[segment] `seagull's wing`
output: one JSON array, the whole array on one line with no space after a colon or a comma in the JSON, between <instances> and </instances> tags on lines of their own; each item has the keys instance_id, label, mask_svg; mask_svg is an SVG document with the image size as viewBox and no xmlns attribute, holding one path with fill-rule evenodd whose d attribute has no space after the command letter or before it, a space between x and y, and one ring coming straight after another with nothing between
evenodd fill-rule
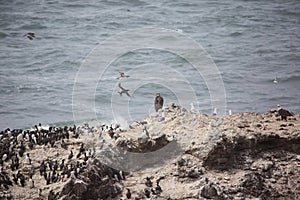
<instances>
[{"instance_id":1,"label":"seagull's wing","mask_svg":"<svg viewBox=\"0 0 300 200\"><path fill-rule=\"evenodd\" d=\"M28 33L28 34L33 37L35 37L35 33L31 32Z\"/></svg>"},{"instance_id":2,"label":"seagull's wing","mask_svg":"<svg viewBox=\"0 0 300 200\"><path fill-rule=\"evenodd\" d=\"M125 90L121 85L121 83L118 84L118 85L120 89Z\"/></svg>"}]
</instances>

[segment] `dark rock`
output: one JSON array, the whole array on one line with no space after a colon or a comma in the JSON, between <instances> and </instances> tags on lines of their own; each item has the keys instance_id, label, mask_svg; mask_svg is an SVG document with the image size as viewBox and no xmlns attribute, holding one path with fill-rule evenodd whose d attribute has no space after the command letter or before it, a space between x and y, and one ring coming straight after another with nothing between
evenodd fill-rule
<instances>
[{"instance_id":1,"label":"dark rock","mask_svg":"<svg viewBox=\"0 0 300 200\"><path fill-rule=\"evenodd\" d=\"M268 135L254 135L254 137L248 138L244 136L240 136L236 137L233 141L223 139L221 142L217 143L204 159L203 165L205 168L219 170L227 170L233 168L237 168L239 169L244 167L248 157L255 157L269 151L273 151L278 152L284 151L296 153L300 153L300 137L287 138L281 137L276 134L270 134Z\"/></svg>"},{"instance_id":2,"label":"dark rock","mask_svg":"<svg viewBox=\"0 0 300 200\"><path fill-rule=\"evenodd\" d=\"M201 174L202 176L202 172L198 170L194 169L192 169L188 171L188 175L186 175L190 178L196 178L200 177Z\"/></svg>"},{"instance_id":3,"label":"dark rock","mask_svg":"<svg viewBox=\"0 0 300 200\"><path fill-rule=\"evenodd\" d=\"M203 199L204 198L200 198L203 197L209 199L220 199L220 195L219 195L217 190L215 186L211 183L207 184L201 187L199 193L199 199Z\"/></svg>"},{"instance_id":4,"label":"dark rock","mask_svg":"<svg viewBox=\"0 0 300 200\"><path fill-rule=\"evenodd\" d=\"M90 164L85 172L83 172L79 179L71 180L65 185L61 192L62 199L68 200L69 199L92 199L90 200L97 199L108 199L117 197L122 191L120 184L113 179L114 175L118 173L118 171L100 163L99 161L95 159L92 164Z\"/></svg>"},{"instance_id":5,"label":"dark rock","mask_svg":"<svg viewBox=\"0 0 300 200\"><path fill-rule=\"evenodd\" d=\"M152 152L162 148L169 144L170 142L166 136L165 134L164 134L159 135L159 136L151 138L138 138L138 145L130 148L129 149L128 144L131 142L128 138L128 142L125 137L125 139L121 141L119 141L117 145L125 150L132 152L144 153L148 152Z\"/></svg>"},{"instance_id":6,"label":"dark rock","mask_svg":"<svg viewBox=\"0 0 300 200\"><path fill-rule=\"evenodd\" d=\"M257 124L256 127L261 128L263 126L261 124Z\"/></svg>"}]
</instances>

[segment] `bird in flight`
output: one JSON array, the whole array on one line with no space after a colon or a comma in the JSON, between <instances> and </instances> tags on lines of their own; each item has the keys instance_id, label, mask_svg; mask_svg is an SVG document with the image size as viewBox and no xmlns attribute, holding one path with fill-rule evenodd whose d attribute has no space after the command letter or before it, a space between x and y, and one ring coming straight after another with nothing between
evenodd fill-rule
<instances>
[{"instance_id":1,"label":"bird in flight","mask_svg":"<svg viewBox=\"0 0 300 200\"><path fill-rule=\"evenodd\" d=\"M23 36L26 37L31 40L33 40L35 37L35 33L31 32L27 33Z\"/></svg>"},{"instance_id":2,"label":"bird in flight","mask_svg":"<svg viewBox=\"0 0 300 200\"><path fill-rule=\"evenodd\" d=\"M121 97L124 92L128 97L131 97L129 93L128 94L129 89L126 89L121 86L121 83L118 84L118 85L121 90L122 91L118 92L120 95Z\"/></svg>"},{"instance_id":3,"label":"bird in flight","mask_svg":"<svg viewBox=\"0 0 300 200\"><path fill-rule=\"evenodd\" d=\"M129 75L125 75L125 73L123 72L119 72L119 77L116 79L120 79L127 78L129 77Z\"/></svg>"}]
</instances>

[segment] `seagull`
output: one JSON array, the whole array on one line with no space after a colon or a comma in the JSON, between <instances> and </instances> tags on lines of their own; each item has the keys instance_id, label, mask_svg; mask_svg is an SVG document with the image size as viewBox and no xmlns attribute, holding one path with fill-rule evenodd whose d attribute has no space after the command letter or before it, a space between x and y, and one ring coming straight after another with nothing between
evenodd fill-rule
<instances>
[{"instance_id":1,"label":"seagull","mask_svg":"<svg viewBox=\"0 0 300 200\"><path fill-rule=\"evenodd\" d=\"M124 92L129 98L130 96L129 92L128 94L129 89L124 89L121 85L121 83L118 84L119 88L123 91L117 93L121 94L120 95L121 97Z\"/></svg>"},{"instance_id":2,"label":"seagull","mask_svg":"<svg viewBox=\"0 0 300 200\"><path fill-rule=\"evenodd\" d=\"M213 116L217 115L217 108L214 108L213 112Z\"/></svg>"},{"instance_id":3,"label":"seagull","mask_svg":"<svg viewBox=\"0 0 300 200\"><path fill-rule=\"evenodd\" d=\"M277 75L273 81L273 83L277 84L278 82L277 77Z\"/></svg>"},{"instance_id":4,"label":"seagull","mask_svg":"<svg viewBox=\"0 0 300 200\"><path fill-rule=\"evenodd\" d=\"M35 37L35 33L31 32L27 33L22 37L27 37L28 39L33 40Z\"/></svg>"},{"instance_id":5,"label":"seagull","mask_svg":"<svg viewBox=\"0 0 300 200\"><path fill-rule=\"evenodd\" d=\"M191 113L199 113L199 111L195 108L193 103L190 103L190 107L192 107L190 109Z\"/></svg>"},{"instance_id":6,"label":"seagull","mask_svg":"<svg viewBox=\"0 0 300 200\"><path fill-rule=\"evenodd\" d=\"M149 138L149 133L145 125L143 131L148 138Z\"/></svg>"},{"instance_id":7,"label":"seagull","mask_svg":"<svg viewBox=\"0 0 300 200\"><path fill-rule=\"evenodd\" d=\"M116 79L121 79L131 77L129 75L125 75L125 73L123 72L119 72L119 77Z\"/></svg>"}]
</instances>

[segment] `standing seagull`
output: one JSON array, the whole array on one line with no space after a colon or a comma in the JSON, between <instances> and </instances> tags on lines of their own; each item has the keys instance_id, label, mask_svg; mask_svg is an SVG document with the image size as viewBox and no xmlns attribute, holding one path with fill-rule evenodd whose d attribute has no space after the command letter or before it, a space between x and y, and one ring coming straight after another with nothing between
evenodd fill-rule
<instances>
[{"instance_id":1,"label":"standing seagull","mask_svg":"<svg viewBox=\"0 0 300 200\"><path fill-rule=\"evenodd\" d=\"M191 113L198 113L198 110L195 108L193 103L190 103L191 108L190 109Z\"/></svg>"},{"instance_id":2,"label":"standing seagull","mask_svg":"<svg viewBox=\"0 0 300 200\"><path fill-rule=\"evenodd\" d=\"M217 108L214 108L212 116L213 114L213 116L217 115Z\"/></svg>"},{"instance_id":3,"label":"standing seagull","mask_svg":"<svg viewBox=\"0 0 300 200\"><path fill-rule=\"evenodd\" d=\"M162 109L164 101L164 100L160 95L160 93L156 93L156 97L154 101L154 107L156 112L160 109Z\"/></svg>"},{"instance_id":4,"label":"standing seagull","mask_svg":"<svg viewBox=\"0 0 300 200\"><path fill-rule=\"evenodd\" d=\"M130 96L129 92L128 94L129 89L124 89L121 85L121 83L118 84L118 85L121 90L121 92L117 92L120 94L121 97L124 92L129 98Z\"/></svg>"},{"instance_id":5,"label":"standing seagull","mask_svg":"<svg viewBox=\"0 0 300 200\"><path fill-rule=\"evenodd\" d=\"M27 37L28 39L33 40L35 37L35 33L31 32L27 33L22 37Z\"/></svg>"},{"instance_id":6,"label":"standing seagull","mask_svg":"<svg viewBox=\"0 0 300 200\"><path fill-rule=\"evenodd\" d=\"M277 108L278 113L281 117L281 120L286 120L287 122L287 117L290 116L294 116L294 114L290 112L289 111L282 108L281 107L280 103L279 105L278 103Z\"/></svg>"}]
</instances>

